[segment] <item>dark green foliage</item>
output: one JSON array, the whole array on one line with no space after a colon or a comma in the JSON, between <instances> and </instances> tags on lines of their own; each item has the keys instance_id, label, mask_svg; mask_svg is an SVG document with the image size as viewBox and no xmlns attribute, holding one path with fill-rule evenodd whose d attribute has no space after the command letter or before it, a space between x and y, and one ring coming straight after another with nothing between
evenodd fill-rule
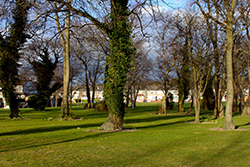
<instances>
[{"instance_id":1,"label":"dark green foliage","mask_svg":"<svg viewBox=\"0 0 250 167\"><path fill-rule=\"evenodd\" d=\"M215 98L213 88L213 76L210 75L209 79L208 80L207 86L203 95L203 103L202 108L205 109L209 110L213 110L215 106Z\"/></svg>"},{"instance_id":2,"label":"dark green foliage","mask_svg":"<svg viewBox=\"0 0 250 167\"><path fill-rule=\"evenodd\" d=\"M36 89L37 89L38 95L36 98L32 99L33 107L36 110L44 110L46 101L50 98L51 94L61 87L63 85L62 84L58 82L54 83L51 87L51 82L54 75L54 71L57 65L58 61L58 57L55 53L55 59L54 64L52 61L49 56L48 48L46 47L45 47L41 50L41 54L39 54L39 56L41 59L41 61L30 61L31 64L37 78Z\"/></svg>"},{"instance_id":3,"label":"dark green foliage","mask_svg":"<svg viewBox=\"0 0 250 167\"><path fill-rule=\"evenodd\" d=\"M185 43L182 50L182 64L180 72L177 71L178 76L179 80L179 85L178 83L179 89L179 112L184 112L184 100L187 99L189 93L190 87L189 82L190 84L190 77L189 62L189 49L188 51L189 43L188 45L189 41L190 38L188 34L186 34L185 41Z\"/></svg>"},{"instance_id":4,"label":"dark green foliage","mask_svg":"<svg viewBox=\"0 0 250 167\"><path fill-rule=\"evenodd\" d=\"M37 111L44 111L46 106L46 102L48 99L44 96L41 95L39 96L32 95L34 96L30 96L28 101L29 105L29 107L31 107L35 109Z\"/></svg>"},{"instance_id":5,"label":"dark green foliage","mask_svg":"<svg viewBox=\"0 0 250 167\"><path fill-rule=\"evenodd\" d=\"M167 110L172 110L174 105L173 98L173 94L172 93L168 93L167 99L167 103L166 108L167 106Z\"/></svg>"},{"instance_id":6,"label":"dark green foliage","mask_svg":"<svg viewBox=\"0 0 250 167\"><path fill-rule=\"evenodd\" d=\"M16 98L15 90L15 86L17 86L19 82L18 77L17 79L18 73L18 67L20 66L18 63L20 57L19 52L25 42L27 37L29 37L24 33L27 20L27 12L29 9L29 5L26 0L16 0L15 5L16 5L14 10L12 11L13 15L13 22L11 25L9 36L5 37L5 38L0 35L0 73L1 85L3 90L3 94L10 106L11 112L10 118L19 117L18 113L19 111L18 106L18 102Z\"/></svg>"}]
</instances>

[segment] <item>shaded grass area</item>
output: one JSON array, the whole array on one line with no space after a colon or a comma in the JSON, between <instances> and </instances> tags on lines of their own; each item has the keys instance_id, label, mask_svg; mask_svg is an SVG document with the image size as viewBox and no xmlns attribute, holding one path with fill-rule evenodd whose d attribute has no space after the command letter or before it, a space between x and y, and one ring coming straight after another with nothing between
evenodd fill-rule
<instances>
[{"instance_id":1,"label":"shaded grass area","mask_svg":"<svg viewBox=\"0 0 250 167\"><path fill-rule=\"evenodd\" d=\"M165 115L156 115L161 104L157 103L141 103L134 109L129 108L126 111L124 128L131 129L135 131L117 132L110 133L104 132L98 132L98 128L106 119L109 113L90 110L84 110L80 107L73 107L73 113L82 119L67 121L61 121L57 120L60 114L60 108L48 108L42 112L37 112L31 109L22 109L21 115L23 119L19 120L8 120L9 111L5 110L0 110L0 166L96 166L198 166L250 166L249 157L250 159L250 117L244 117L236 114L233 119L236 126L240 128L247 129L246 131L212 131L211 128L219 128L223 127L224 119L218 119L213 122L204 124L193 124L194 119L194 115L186 115L183 113L178 113L176 106ZM205 121L214 111L202 110L201 116L201 120ZM189 109L188 103L185 108Z\"/></svg>"}]
</instances>

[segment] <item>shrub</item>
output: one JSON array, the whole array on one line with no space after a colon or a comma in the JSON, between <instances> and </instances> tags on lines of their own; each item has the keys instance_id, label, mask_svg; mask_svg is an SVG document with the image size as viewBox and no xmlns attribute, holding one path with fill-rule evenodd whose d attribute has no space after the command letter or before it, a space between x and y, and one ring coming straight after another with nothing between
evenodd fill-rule
<instances>
[{"instance_id":1,"label":"shrub","mask_svg":"<svg viewBox=\"0 0 250 167\"><path fill-rule=\"evenodd\" d=\"M32 95L28 97L28 102L29 106L33 108L37 111L44 111L46 106L46 101L48 100L45 96L39 95L41 96Z\"/></svg>"}]
</instances>

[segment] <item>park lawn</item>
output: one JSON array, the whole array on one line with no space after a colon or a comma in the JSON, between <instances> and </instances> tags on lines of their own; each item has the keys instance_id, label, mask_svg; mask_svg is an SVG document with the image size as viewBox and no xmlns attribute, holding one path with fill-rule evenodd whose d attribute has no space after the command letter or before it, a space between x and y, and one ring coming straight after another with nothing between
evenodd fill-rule
<instances>
[{"instance_id":1,"label":"park lawn","mask_svg":"<svg viewBox=\"0 0 250 167\"><path fill-rule=\"evenodd\" d=\"M186 115L183 113L178 113L176 109L169 111L167 115L156 115L157 111L160 106L160 103L141 103L134 109L126 109L125 122L124 126L127 131L110 133L106 132L99 132L98 127L107 119L108 113L91 110L84 110L80 107L73 107L73 113L81 119L65 121L58 119L60 112L60 108L48 108L42 112L37 112L31 109L22 109L21 116L22 120L8 120L8 110L0 109L0 166L6 167L11 166L34 166L45 167L63 166L67 167L72 166L132 166L216 166L250 166L250 117L239 116L237 112L233 119L235 124L240 130L232 131L219 131L210 129L223 127L224 119L210 120L213 111L202 110L201 121L209 121L199 124L194 124L194 115Z\"/></svg>"}]
</instances>

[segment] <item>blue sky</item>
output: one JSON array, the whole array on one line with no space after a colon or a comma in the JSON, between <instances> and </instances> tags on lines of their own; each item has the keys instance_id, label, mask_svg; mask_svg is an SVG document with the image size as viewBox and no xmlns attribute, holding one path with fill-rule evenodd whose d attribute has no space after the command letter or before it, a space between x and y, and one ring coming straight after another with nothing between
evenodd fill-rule
<instances>
[{"instance_id":1,"label":"blue sky","mask_svg":"<svg viewBox=\"0 0 250 167\"><path fill-rule=\"evenodd\" d=\"M185 3L189 0L163 0L167 3L168 3L174 7L180 7L185 5Z\"/></svg>"}]
</instances>

